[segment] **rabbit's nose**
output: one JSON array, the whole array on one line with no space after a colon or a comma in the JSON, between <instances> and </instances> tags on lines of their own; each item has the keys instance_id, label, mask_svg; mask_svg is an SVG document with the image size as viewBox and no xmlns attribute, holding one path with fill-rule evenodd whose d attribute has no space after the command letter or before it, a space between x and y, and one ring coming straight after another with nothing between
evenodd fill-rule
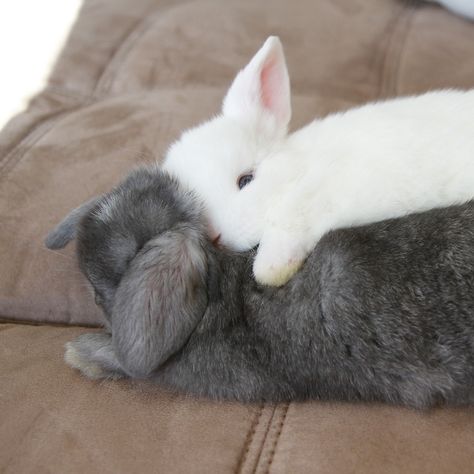
<instances>
[{"instance_id":1,"label":"rabbit's nose","mask_svg":"<svg viewBox=\"0 0 474 474\"><path fill-rule=\"evenodd\" d=\"M207 228L208 226L207 233L208 231L208 235L211 241L214 246L217 246L221 237L221 233L217 231L212 224L208 223Z\"/></svg>"},{"instance_id":2,"label":"rabbit's nose","mask_svg":"<svg viewBox=\"0 0 474 474\"><path fill-rule=\"evenodd\" d=\"M219 247L219 243L221 236L221 234L218 234L216 237L212 238L212 243L215 247Z\"/></svg>"}]
</instances>

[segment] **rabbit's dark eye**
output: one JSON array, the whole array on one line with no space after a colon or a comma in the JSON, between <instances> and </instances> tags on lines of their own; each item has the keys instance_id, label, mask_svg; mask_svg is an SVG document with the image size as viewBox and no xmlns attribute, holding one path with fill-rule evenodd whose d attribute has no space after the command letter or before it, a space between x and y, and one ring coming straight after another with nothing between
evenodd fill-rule
<instances>
[{"instance_id":1,"label":"rabbit's dark eye","mask_svg":"<svg viewBox=\"0 0 474 474\"><path fill-rule=\"evenodd\" d=\"M254 177L253 173L247 173L240 176L239 177L237 181L237 182L239 189L243 189L246 186L252 181Z\"/></svg>"}]
</instances>

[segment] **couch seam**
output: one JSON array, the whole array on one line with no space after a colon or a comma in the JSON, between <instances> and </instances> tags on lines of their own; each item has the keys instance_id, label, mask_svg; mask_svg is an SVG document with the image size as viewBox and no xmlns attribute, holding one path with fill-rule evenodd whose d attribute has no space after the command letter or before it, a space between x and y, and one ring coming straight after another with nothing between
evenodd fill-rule
<instances>
[{"instance_id":1,"label":"couch seam","mask_svg":"<svg viewBox=\"0 0 474 474\"><path fill-rule=\"evenodd\" d=\"M155 6L149 9L146 15L130 33L116 50L111 59L104 68L103 72L96 84L95 88L93 92L93 96L101 96L100 94L105 91L105 93L110 92L114 82L118 76L119 70L125 62L137 41L145 35L154 25L160 21L164 12L171 9L183 7L184 3L176 5L172 4L164 8L159 9Z\"/></svg>"},{"instance_id":2,"label":"couch seam","mask_svg":"<svg viewBox=\"0 0 474 474\"><path fill-rule=\"evenodd\" d=\"M151 7L147 12L144 17L129 33L119 46L112 54L109 60L103 69L102 73L98 79L92 93L93 97L101 98L105 94L109 92L118 73L120 68L128 57L133 47L136 43L158 20L158 14L162 15L162 10L157 10L156 7Z\"/></svg>"},{"instance_id":3,"label":"couch seam","mask_svg":"<svg viewBox=\"0 0 474 474\"><path fill-rule=\"evenodd\" d=\"M407 34L411 18L415 12L414 3L410 1L401 8L400 12L391 24L391 29L384 55L380 76L378 98L385 98L390 92L394 93L397 89L390 84L399 82L397 77L393 82L393 77L398 73L401 56L406 44ZM400 30L405 30L405 34L399 44L394 42ZM395 73L390 74L390 70L395 70Z\"/></svg>"},{"instance_id":4,"label":"couch seam","mask_svg":"<svg viewBox=\"0 0 474 474\"><path fill-rule=\"evenodd\" d=\"M253 419L246 436L243 447L242 453L238 462L235 470L235 474L240 473L246 461L258 426L260 422L261 418L265 406L266 405L262 403L259 407Z\"/></svg>"},{"instance_id":5,"label":"couch seam","mask_svg":"<svg viewBox=\"0 0 474 474\"><path fill-rule=\"evenodd\" d=\"M21 161L24 156L34 145L51 131L57 124L62 122L63 119L68 117L70 112L81 109L85 104L78 104L77 106L73 106L62 111L59 111L51 116L36 123L33 129L24 136L13 148L0 162L0 180L8 175L8 165L12 165L11 170ZM23 149L19 150L23 145L27 145Z\"/></svg>"},{"instance_id":6,"label":"couch seam","mask_svg":"<svg viewBox=\"0 0 474 474\"><path fill-rule=\"evenodd\" d=\"M278 408L278 405L274 405L271 417L266 428L260 448L257 455L256 460L254 467L252 471L252 474L256 474L257 472L259 463L265 448L265 444L272 426L273 426L273 421Z\"/></svg>"},{"instance_id":7,"label":"couch seam","mask_svg":"<svg viewBox=\"0 0 474 474\"><path fill-rule=\"evenodd\" d=\"M399 12L389 26L390 33L387 39L387 43L384 49L380 73L379 85L378 88L377 97L379 98L383 97L386 82L387 72L391 58L392 44L398 30L398 26L401 20L406 13L406 9L402 6Z\"/></svg>"},{"instance_id":8,"label":"couch seam","mask_svg":"<svg viewBox=\"0 0 474 474\"><path fill-rule=\"evenodd\" d=\"M49 83L44 90L44 92L48 92L61 97L74 100L79 103L83 103L94 102L94 98L91 93L87 94L83 94L80 92L72 90L65 86L59 86L53 83Z\"/></svg>"},{"instance_id":9,"label":"couch seam","mask_svg":"<svg viewBox=\"0 0 474 474\"><path fill-rule=\"evenodd\" d=\"M396 67L393 77L394 77L393 90L394 94L398 94L398 89L400 82L401 67L402 59L406 51L406 47L408 39L409 34L411 31L414 17L417 11L416 3L410 6L408 11L406 15L406 19L404 25L404 33L405 33L398 52Z\"/></svg>"},{"instance_id":10,"label":"couch seam","mask_svg":"<svg viewBox=\"0 0 474 474\"><path fill-rule=\"evenodd\" d=\"M39 326L59 328L71 328L96 329L98 330L104 327L97 325L80 324L76 323L72 324L60 322L47 322L43 321L23 320L7 318L0 316L0 325L6 324L10 324L22 326Z\"/></svg>"},{"instance_id":11,"label":"couch seam","mask_svg":"<svg viewBox=\"0 0 474 474\"><path fill-rule=\"evenodd\" d=\"M291 402L284 405L284 409L279 422L277 432L274 438L272 447L269 454L269 459L267 463L267 467L264 474L269 474L276 452L278 444L287 416Z\"/></svg>"}]
</instances>

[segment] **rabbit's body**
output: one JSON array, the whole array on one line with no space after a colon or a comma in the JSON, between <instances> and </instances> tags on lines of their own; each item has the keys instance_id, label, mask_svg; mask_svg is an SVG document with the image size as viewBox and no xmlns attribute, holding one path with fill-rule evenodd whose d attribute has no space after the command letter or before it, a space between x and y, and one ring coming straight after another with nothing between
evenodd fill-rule
<instances>
[{"instance_id":1,"label":"rabbit's body","mask_svg":"<svg viewBox=\"0 0 474 474\"><path fill-rule=\"evenodd\" d=\"M368 223L468 201L474 197L474 135L473 131L474 91L437 91L418 96L370 104L316 120L293 134L285 135L290 115L289 88L283 53L278 39L270 38L245 69L240 72L226 97L222 115L184 134L168 153L164 167L198 193L205 203L212 228L223 244L238 250L246 250L260 244L254 263L254 274L259 283L280 286L293 275L322 236L330 230ZM238 176L253 171L254 180L239 190Z\"/></svg>"},{"instance_id":2,"label":"rabbit's body","mask_svg":"<svg viewBox=\"0 0 474 474\"><path fill-rule=\"evenodd\" d=\"M134 173L113 192L98 200L93 209L88 202L79 225L78 251L81 268L99 294L110 332L84 334L67 346L66 361L92 378L124 375L151 378L168 387L196 395L245 401L272 401L314 399L380 401L425 408L439 402L461 404L474 403L474 204L470 203L362 227L332 232L323 237L298 273L284 288L261 287L252 279L251 254L238 254L214 248L208 239L199 203L164 172L141 170ZM55 248L71 238L71 222L67 219L49 236L48 246ZM78 211L70 215L78 223Z\"/></svg>"},{"instance_id":3,"label":"rabbit's body","mask_svg":"<svg viewBox=\"0 0 474 474\"><path fill-rule=\"evenodd\" d=\"M451 403L474 402L474 234L465 237L464 223L474 229L474 205L469 205L464 222L459 222L461 209L449 209L441 219L445 223L453 220L461 226L451 234L433 238L431 231L439 230L440 210L424 217L413 216L414 228L407 222L401 227L398 221L387 222L375 228L359 228L330 234L323 239L296 276L284 289L263 289L253 281L249 256L242 257L219 254L222 275L219 300L210 303L199 325L181 352L156 373L156 379L182 391L206 396L252 401L264 400L277 401L308 399L383 401L419 407L425 407L444 400ZM447 241L459 243L460 237L464 243L454 250ZM432 258L441 253L435 273ZM422 243L413 245L415 232Z\"/></svg>"}]
</instances>

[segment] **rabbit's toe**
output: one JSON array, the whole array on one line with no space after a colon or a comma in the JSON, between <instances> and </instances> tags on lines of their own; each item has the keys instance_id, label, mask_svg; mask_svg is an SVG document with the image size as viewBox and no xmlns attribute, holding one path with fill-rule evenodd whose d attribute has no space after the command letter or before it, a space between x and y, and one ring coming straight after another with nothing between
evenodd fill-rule
<instances>
[{"instance_id":1,"label":"rabbit's toe","mask_svg":"<svg viewBox=\"0 0 474 474\"><path fill-rule=\"evenodd\" d=\"M97 379L106 378L108 375L98 363L89 359L83 355L81 355L80 351L75 348L74 342L70 342L66 344L66 349L64 357L65 362L70 366L74 368L79 370L82 374L91 379Z\"/></svg>"},{"instance_id":2,"label":"rabbit's toe","mask_svg":"<svg viewBox=\"0 0 474 474\"><path fill-rule=\"evenodd\" d=\"M253 268L255 279L262 284L272 286L281 286L288 282L301 267L307 255L307 243L301 239L300 235L291 232L285 229L274 228L270 229L263 235L259 245L257 254L254 261Z\"/></svg>"},{"instance_id":3,"label":"rabbit's toe","mask_svg":"<svg viewBox=\"0 0 474 474\"><path fill-rule=\"evenodd\" d=\"M255 278L260 284L277 287L282 286L289 281L294 274L298 271L304 260L293 258L280 263L277 259L271 260L256 259L254 263L253 270Z\"/></svg>"}]
</instances>

